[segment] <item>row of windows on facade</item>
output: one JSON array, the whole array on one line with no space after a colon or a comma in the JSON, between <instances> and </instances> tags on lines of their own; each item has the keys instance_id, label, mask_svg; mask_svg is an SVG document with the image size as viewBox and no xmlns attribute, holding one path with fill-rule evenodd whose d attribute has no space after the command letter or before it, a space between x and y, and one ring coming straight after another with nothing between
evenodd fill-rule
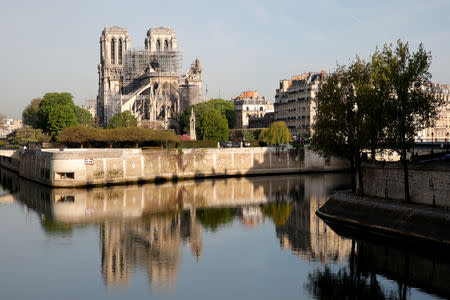
<instances>
[{"instance_id":1,"label":"row of windows on facade","mask_svg":"<svg viewBox=\"0 0 450 300\"><path fill-rule=\"evenodd\" d=\"M299 92L297 93L299 93L307 91L311 91L313 89L311 88L306 88L308 89L302 89L298 90L292 89L291 91L290 89L288 93L291 94Z\"/></svg>"},{"instance_id":2,"label":"row of windows on facade","mask_svg":"<svg viewBox=\"0 0 450 300\"><path fill-rule=\"evenodd\" d=\"M293 113L291 112L296 112L297 110L297 108L292 108L288 109L282 110L277 110L277 115L289 115ZM306 113L306 109L304 106L302 109L303 113ZM300 108L298 108L298 111L300 111ZM309 113L309 109L308 107L308 111Z\"/></svg>"},{"instance_id":3,"label":"row of windows on facade","mask_svg":"<svg viewBox=\"0 0 450 300\"><path fill-rule=\"evenodd\" d=\"M309 97L303 97L291 99L284 99L278 102L275 102L274 105L277 106L283 105L287 103L292 103L297 101L312 100L313 100L313 98L308 96ZM277 100L277 97L276 98Z\"/></svg>"},{"instance_id":4,"label":"row of windows on facade","mask_svg":"<svg viewBox=\"0 0 450 300\"><path fill-rule=\"evenodd\" d=\"M297 107L293 107L295 108L289 108L284 110L280 110L277 112L290 112L297 111ZM299 112L301 108L304 111L306 111L306 107L298 107ZM309 107L308 108L309 110Z\"/></svg>"},{"instance_id":5,"label":"row of windows on facade","mask_svg":"<svg viewBox=\"0 0 450 300\"><path fill-rule=\"evenodd\" d=\"M263 107L259 107L259 111L263 111L265 109ZM246 111L250 111L249 107L247 105L246 110ZM257 107L256 109L252 109L251 111L257 111Z\"/></svg>"},{"instance_id":6,"label":"row of windows on facade","mask_svg":"<svg viewBox=\"0 0 450 300\"><path fill-rule=\"evenodd\" d=\"M300 125L296 126L295 125L289 126L286 126L290 129L294 129L299 128L297 129L306 128L310 128L310 125L308 124L304 125Z\"/></svg>"},{"instance_id":7,"label":"row of windows on facade","mask_svg":"<svg viewBox=\"0 0 450 300\"><path fill-rule=\"evenodd\" d=\"M309 121L310 117L309 115L306 116L302 115L304 116L300 116L286 117L278 117L277 119L278 121L287 120L293 120L308 119Z\"/></svg>"}]
</instances>

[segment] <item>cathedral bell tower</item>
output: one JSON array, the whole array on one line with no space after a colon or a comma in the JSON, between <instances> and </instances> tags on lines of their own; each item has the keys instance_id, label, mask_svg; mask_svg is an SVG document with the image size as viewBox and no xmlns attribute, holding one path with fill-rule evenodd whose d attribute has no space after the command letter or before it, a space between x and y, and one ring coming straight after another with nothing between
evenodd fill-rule
<instances>
[{"instance_id":1,"label":"cathedral bell tower","mask_svg":"<svg viewBox=\"0 0 450 300\"><path fill-rule=\"evenodd\" d=\"M99 82L99 90L97 100L97 113L101 124L107 124L108 119L108 115L104 107L107 106L110 94L121 94L123 66L125 53L130 47L131 40L130 40L127 29L116 26L111 27L105 26L105 27L100 38L100 62L98 66Z\"/></svg>"}]
</instances>

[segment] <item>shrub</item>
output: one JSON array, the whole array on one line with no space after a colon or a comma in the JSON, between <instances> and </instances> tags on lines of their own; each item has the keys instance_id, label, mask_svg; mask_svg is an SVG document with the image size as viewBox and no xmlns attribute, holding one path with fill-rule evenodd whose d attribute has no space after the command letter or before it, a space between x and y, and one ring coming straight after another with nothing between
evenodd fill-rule
<instances>
[{"instance_id":1,"label":"shrub","mask_svg":"<svg viewBox=\"0 0 450 300\"><path fill-rule=\"evenodd\" d=\"M114 144L119 145L122 147L128 146L151 145L158 145L172 142L174 143L179 142L179 138L175 135L173 131L167 130L154 130L146 128L128 128L122 127L105 129L82 126L73 126L65 129L58 134L57 141L64 144L69 145L77 144L78 145L100 144L112 146Z\"/></svg>"}]
</instances>

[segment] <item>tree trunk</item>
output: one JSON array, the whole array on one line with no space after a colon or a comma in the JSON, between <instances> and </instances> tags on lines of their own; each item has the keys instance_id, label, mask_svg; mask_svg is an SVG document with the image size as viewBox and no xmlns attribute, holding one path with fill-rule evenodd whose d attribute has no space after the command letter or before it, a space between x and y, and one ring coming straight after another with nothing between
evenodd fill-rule
<instances>
[{"instance_id":1,"label":"tree trunk","mask_svg":"<svg viewBox=\"0 0 450 300\"><path fill-rule=\"evenodd\" d=\"M351 179L352 189L352 193L356 193L356 187L355 170L355 165L353 157L349 159L350 163L351 171Z\"/></svg>"},{"instance_id":2,"label":"tree trunk","mask_svg":"<svg viewBox=\"0 0 450 300\"><path fill-rule=\"evenodd\" d=\"M358 188L357 192L358 196L364 196L365 192L364 194L363 178L361 164L361 158L359 154L356 157L356 172L358 176Z\"/></svg>"},{"instance_id":3,"label":"tree trunk","mask_svg":"<svg viewBox=\"0 0 450 300\"><path fill-rule=\"evenodd\" d=\"M406 149L405 147L402 151L401 158L402 163L404 172L404 187L405 201L408 203L410 203L409 183L409 178L407 162L406 155Z\"/></svg>"},{"instance_id":4,"label":"tree trunk","mask_svg":"<svg viewBox=\"0 0 450 300\"><path fill-rule=\"evenodd\" d=\"M372 162L375 162L376 160L376 152L375 145L372 145L371 148L371 158Z\"/></svg>"}]
</instances>

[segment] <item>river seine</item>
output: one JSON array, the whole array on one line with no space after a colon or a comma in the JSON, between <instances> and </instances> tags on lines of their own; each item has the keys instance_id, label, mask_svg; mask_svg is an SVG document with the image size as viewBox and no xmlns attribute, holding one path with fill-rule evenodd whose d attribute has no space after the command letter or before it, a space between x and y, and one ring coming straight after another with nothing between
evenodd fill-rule
<instances>
[{"instance_id":1,"label":"river seine","mask_svg":"<svg viewBox=\"0 0 450 300\"><path fill-rule=\"evenodd\" d=\"M333 191L350 187L349 174L316 174L284 176L270 176L118 186L86 189L51 189L22 179L7 170L0 169L0 299L183 299L338 299L342 298L351 299L444 299L450 297L450 261L446 255L395 243L329 227L314 214Z\"/></svg>"}]
</instances>

